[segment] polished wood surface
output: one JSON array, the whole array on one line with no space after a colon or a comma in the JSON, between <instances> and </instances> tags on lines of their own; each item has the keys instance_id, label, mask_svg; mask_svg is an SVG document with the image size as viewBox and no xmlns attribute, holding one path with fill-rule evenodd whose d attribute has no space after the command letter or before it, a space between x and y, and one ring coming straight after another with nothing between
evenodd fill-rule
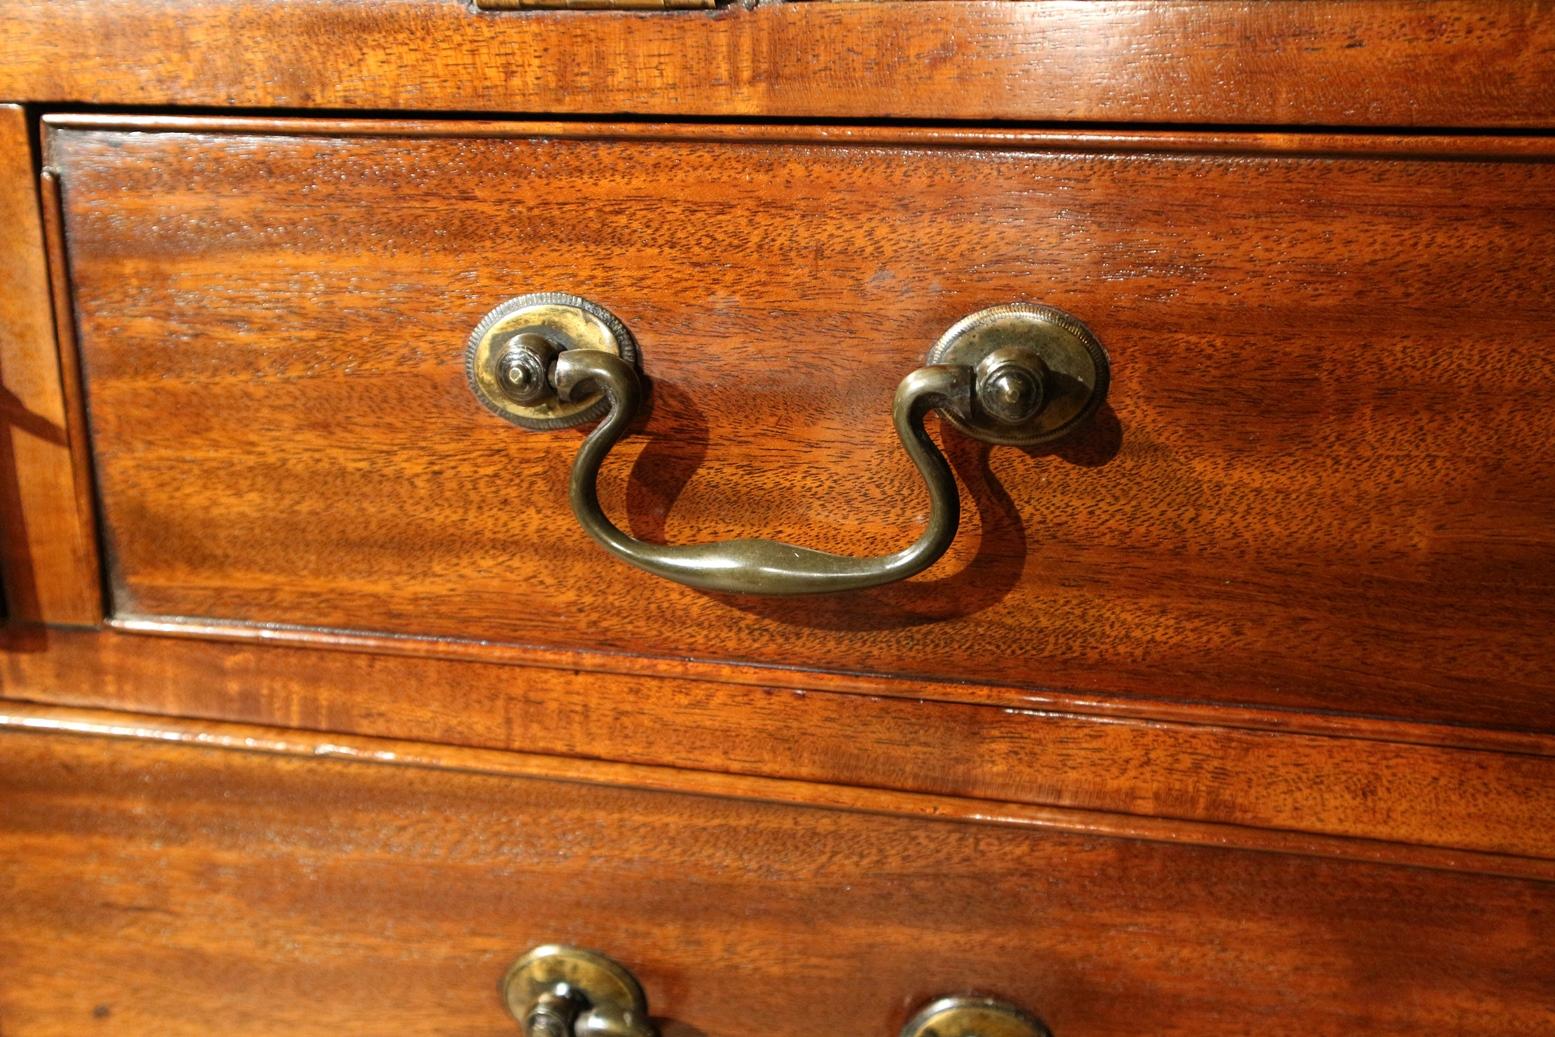
<instances>
[{"instance_id":1,"label":"polished wood surface","mask_svg":"<svg viewBox=\"0 0 1555 1037\"><path fill-rule=\"evenodd\" d=\"M1555 650L1555 182L1547 148L1510 160L1470 160L1471 141L1407 160L1330 139L1309 156L1267 136L1248 137L1240 153L1076 152L1073 135L999 134L980 149L964 130L955 145L602 139L598 127L474 137L447 123L424 137L258 135L252 125L146 132L62 125L51 131L49 160L61 178L117 616L193 616L804 667L1550 730ZM964 529L949 557L924 577L878 591L783 602L698 594L611 562L575 528L563 492L578 435L522 433L483 413L463 384L462 339L482 313L509 294L573 290L611 307L637 333L653 385L652 412L605 467L605 505L638 536L675 542L751 535L864 554L900 545L925 508L885 417L892 387L963 313L1014 298L1057 304L1088 321L1114 356L1111 405L1084 437L1052 453L986 449L952 434L943 438L964 486Z\"/></svg>"},{"instance_id":2,"label":"polished wood surface","mask_svg":"<svg viewBox=\"0 0 1555 1037\"><path fill-rule=\"evenodd\" d=\"M101 618L102 604L81 421L69 406L57 342L29 119L19 106L0 104L0 270L5 278L0 286L0 561L6 612L13 622L91 625Z\"/></svg>"},{"instance_id":3,"label":"polished wood surface","mask_svg":"<svg viewBox=\"0 0 1555 1037\"><path fill-rule=\"evenodd\" d=\"M796 691L818 690L1020 708L1035 711L1080 713L1094 716L1229 726L1240 729L1331 735L1422 745L1555 755L1555 735L1533 731L1400 720L1138 697L1098 696L1051 689L812 670L775 669L769 666L628 655L583 649L546 649L450 639L431 639L201 620L111 618L104 621L104 630L182 639L194 638L247 646L288 646L431 660L490 663L527 668L568 671L605 682L618 678L650 677L764 688L776 685ZM90 652L112 655L121 642L105 636ZM79 639L44 638L42 644L65 644L67 657L82 643ZM28 629L12 640L32 647L40 640Z\"/></svg>"},{"instance_id":4,"label":"polished wood surface","mask_svg":"<svg viewBox=\"0 0 1555 1037\"><path fill-rule=\"evenodd\" d=\"M1020 804L1109 813L1127 833L1144 817L1188 824L1156 826L1156 837L1256 847L1289 847L1292 835L1303 852L1555 877L1555 745L1518 744L1472 749L1400 741L1409 731L1300 734L1253 726L1257 718L1220 715L1218 721L1174 722L1029 708L1013 710L942 701L798 690L775 684L748 688L723 682L260 645L221 645L200 640L53 632L45 639L0 641L0 682L14 712L29 702L113 708L330 733L638 764L669 764L688 772L684 789L728 775L956 797L963 811L987 813ZM1421 856L1416 846L1467 852Z\"/></svg>"},{"instance_id":5,"label":"polished wood surface","mask_svg":"<svg viewBox=\"0 0 1555 1037\"><path fill-rule=\"evenodd\" d=\"M515 1032L494 991L509 960L537 943L562 940L607 950L641 977L667 1037L805 1037L825 1033L891 1036L917 1005L947 991L983 990L1029 1006L1063 1037L1153 1033L1199 1037L1260 1032L1395 1034L1455 1032L1466 1019L1480 1035L1545 1035L1555 1023L1555 885L1376 865L697 796L482 774L435 765L385 766L324 741L288 758L189 744L197 734L135 721L93 727L43 722L0 736L0 984L0 1020L18 1037L110 1032L137 1034L505 1034Z\"/></svg>"},{"instance_id":6,"label":"polished wood surface","mask_svg":"<svg viewBox=\"0 0 1555 1037\"><path fill-rule=\"evenodd\" d=\"M10 616L0 628L0 1035L516 1034L495 987L514 956L541 941L574 941L616 955L644 980L665 1037L889 1037L928 998L977 990L1032 1008L1061 1036L1555 1034L1555 0L1093 0L1089 2L731 3L705 13L482 12L454 0L0 0L0 100L0 176L0 560ZM486 416L462 384L464 335L501 298L537 289L579 291L616 310L641 339L652 404L605 474L606 509L636 535L666 542L763 535L861 555L905 544L927 507L887 424L891 389L952 320L1015 297L1064 306L1096 328L1117 369L1111 406L1081 440L1048 453L982 448L940 428L963 489L964 534L940 567L890 590L785 603L698 594L617 565L582 537L564 501L578 433L526 434Z\"/></svg>"},{"instance_id":7,"label":"polished wood surface","mask_svg":"<svg viewBox=\"0 0 1555 1037\"><path fill-rule=\"evenodd\" d=\"M638 790L733 798L758 802L876 814L928 821L960 821L1016 828L1337 859L1498 877L1555 881L1555 864L1552 860L1410 844L1121 814L1099 811L732 773L711 773L668 764L635 764L382 738L18 702L0 703L0 727L133 740L148 738L299 760L339 758L398 768L432 768L505 778L538 778Z\"/></svg>"},{"instance_id":8,"label":"polished wood surface","mask_svg":"<svg viewBox=\"0 0 1555 1037\"><path fill-rule=\"evenodd\" d=\"M0 0L8 56L0 65L0 98L58 103L259 108L647 114L665 116L903 118L1257 125L1463 127L1549 126L1555 117L1555 10L1547 0L1087 0L1081 3L734 3L710 12L545 12L478 14L454 0L114 0Z\"/></svg>"}]
</instances>

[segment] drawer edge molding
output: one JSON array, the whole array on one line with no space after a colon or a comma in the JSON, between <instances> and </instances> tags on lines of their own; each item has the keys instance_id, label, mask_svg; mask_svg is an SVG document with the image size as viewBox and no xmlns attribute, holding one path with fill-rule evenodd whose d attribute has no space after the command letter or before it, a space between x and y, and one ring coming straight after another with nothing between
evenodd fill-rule
<instances>
[{"instance_id":1,"label":"drawer edge molding","mask_svg":"<svg viewBox=\"0 0 1555 1037\"><path fill-rule=\"evenodd\" d=\"M1555 759L1537 754L1443 747L1377 739L1037 708L1014 708L930 698L682 678L672 674L602 674L583 667L548 667L328 650L294 644L51 632L47 643L8 640L2 698L66 707L93 708L619 762L959 797L1554 858L1555 839L1541 820L1555 807ZM674 741L641 737L641 731L673 728Z\"/></svg>"},{"instance_id":2,"label":"drawer edge molding","mask_svg":"<svg viewBox=\"0 0 1555 1037\"><path fill-rule=\"evenodd\" d=\"M1378 715L1319 712L1246 704L1233 707L1181 699L1074 693L1055 688L961 682L953 680L789 667L762 664L495 643L491 642L187 617L119 615L106 619L105 627L126 635L206 640L238 644L273 644L320 650L586 672L602 676L669 678L681 681L884 696L1173 723L1183 723L1246 730L1298 733L1372 741L1555 757L1555 732L1416 721Z\"/></svg>"},{"instance_id":3,"label":"drawer edge molding","mask_svg":"<svg viewBox=\"0 0 1555 1037\"><path fill-rule=\"evenodd\" d=\"M446 138L533 138L651 142L774 144L826 144L836 146L983 149L992 148L1068 153L1155 153L1430 160L1547 161L1555 158L1555 136L1526 134L1488 135L1441 132L1410 134L1392 132L1236 131L1211 127L1197 130L1027 128L893 125L660 122L563 121L491 118L479 119L177 115L70 112L45 114L41 121L49 130L237 134L307 137Z\"/></svg>"},{"instance_id":4,"label":"drawer edge molding","mask_svg":"<svg viewBox=\"0 0 1555 1037\"><path fill-rule=\"evenodd\" d=\"M506 751L99 710L53 707L21 702L0 702L0 731L112 739L286 757L299 760L328 760L506 778L528 778L914 818L929 822L985 824L1106 837L1331 858L1555 882L1555 860L1202 822L1171 821L1127 815L765 777L688 771L680 768L573 759Z\"/></svg>"}]
</instances>

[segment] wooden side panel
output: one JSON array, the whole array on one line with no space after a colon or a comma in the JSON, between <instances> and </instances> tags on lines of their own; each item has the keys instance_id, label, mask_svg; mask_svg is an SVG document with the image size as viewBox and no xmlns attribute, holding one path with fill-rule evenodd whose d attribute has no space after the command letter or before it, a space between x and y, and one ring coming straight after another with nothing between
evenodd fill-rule
<instances>
[{"instance_id":1,"label":"wooden side panel","mask_svg":"<svg viewBox=\"0 0 1555 1037\"><path fill-rule=\"evenodd\" d=\"M1465 1019L1485 1037L1543 1037L1555 1024L1555 885L1279 855L1048 833L466 773L267 757L169 744L11 733L0 737L0 1024L15 1037L74 1037L97 1030L127 1034L502 1035L514 1032L494 992L507 962L531 945L560 940L605 949L638 973L667 1037L893 1035L916 1005L950 991L982 990L1028 1005L1065 1037L1212 1037L1260 1032L1383 1035L1459 1032Z\"/></svg>"},{"instance_id":2,"label":"wooden side panel","mask_svg":"<svg viewBox=\"0 0 1555 1037\"><path fill-rule=\"evenodd\" d=\"M1531 154L1520 161L1286 154L1282 138L1248 138L1244 154L1078 152L1034 134L988 148L721 140L475 139L450 126L431 139L60 129L52 142L63 181L117 612L124 616L198 616L1231 703L1245 703L1550 730L1555 667L1555 164ZM522 433L483 412L463 382L462 342L481 314L510 294L561 288L608 305L637 333L653 385L651 411L605 467L605 506L640 538L678 542L756 535L856 554L890 551L914 533L926 504L887 419L893 386L959 316L1012 298L1054 303L1090 323L1114 356L1111 403L1085 436L1050 453L986 448L952 433L942 437L963 485L963 529L948 557L921 578L875 591L795 601L698 594L610 560L575 526L564 496L578 433Z\"/></svg>"},{"instance_id":3,"label":"wooden side panel","mask_svg":"<svg viewBox=\"0 0 1555 1037\"><path fill-rule=\"evenodd\" d=\"M72 437L81 431L68 406L57 345L36 171L25 112L18 106L0 105L0 322L0 570L4 579L6 608L11 621L91 625L101 618L101 598L84 451L73 449Z\"/></svg>"},{"instance_id":4,"label":"wooden side panel","mask_svg":"<svg viewBox=\"0 0 1555 1037\"><path fill-rule=\"evenodd\" d=\"M925 118L1331 126L1549 126L1555 118L1555 10L1547 0L1098 0L1022 3L732 3L715 12L552 12L478 14L456 0L222 0L193 4L148 0L0 0L8 56L0 66L0 95L23 100L128 105L642 114L673 116Z\"/></svg>"}]
</instances>

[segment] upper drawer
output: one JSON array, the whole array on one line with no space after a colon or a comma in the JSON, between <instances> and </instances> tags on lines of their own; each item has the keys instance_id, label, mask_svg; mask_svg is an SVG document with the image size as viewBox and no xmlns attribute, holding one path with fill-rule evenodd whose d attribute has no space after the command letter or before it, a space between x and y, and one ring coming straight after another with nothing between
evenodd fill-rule
<instances>
[{"instance_id":1,"label":"upper drawer","mask_svg":"<svg viewBox=\"0 0 1555 1037\"><path fill-rule=\"evenodd\" d=\"M121 617L207 617L911 675L1548 727L1555 672L1555 175L1543 142L1154 137L834 131L166 121L122 128L79 121L51 127L48 160L59 176L114 612ZM600 484L605 511L637 538L678 543L761 536L843 553L876 554L907 544L927 516L929 502L890 425L892 389L965 314L1012 299L1052 304L1086 321L1112 356L1110 403L1081 434L1050 449L987 448L944 427L939 434L962 487L962 530L946 558L924 575L884 589L797 599L745 598L690 590L613 561L580 532L567 506L578 432L521 432L484 411L465 384L464 341L481 316L509 295L572 291L609 307L635 334L651 389L647 414L605 462Z\"/></svg>"},{"instance_id":2,"label":"upper drawer","mask_svg":"<svg viewBox=\"0 0 1555 1037\"><path fill-rule=\"evenodd\" d=\"M576 11L479 12L479 6L532 2L562 5L581 0L309 0L305 2L7 1L0 98L22 102L191 107L583 113L615 112L671 117L933 119L1247 125L1549 127L1555 124L1555 23L1544 4L1527 0L1266 0L1236 3L1214 0L937 3L764 2L709 0L704 12Z\"/></svg>"}]
</instances>

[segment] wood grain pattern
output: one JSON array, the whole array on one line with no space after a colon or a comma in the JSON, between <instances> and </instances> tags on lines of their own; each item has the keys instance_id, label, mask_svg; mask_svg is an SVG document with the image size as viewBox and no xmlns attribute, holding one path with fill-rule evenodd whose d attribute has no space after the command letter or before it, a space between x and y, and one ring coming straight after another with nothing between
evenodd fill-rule
<instances>
[{"instance_id":1,"label":"wood grain pattern","mask_svg":"<svg viewBox=\"0 0 1555 1037\"><path fill-rule=\"evenodd\" d=\"M1176 723L791 689L783 686L731 687L721 682L583 673L577 671L128 636L54 633L45 645L0 643L0 679L7 699L272 725L322 732L640 764L667 764L693 771L898 790L994 801L1338 837L1309 852L1387 859L1369 840L1555 860L1555 752L1478 751L1356 737L1305 735L1201 723ZM1263 832L1223 830L1212 837L1222 845L1267 845ZM1517 871L1517 863L1467 857L1455 866Z\"/></svg>"},{"instance_id":2,"label":"wood grain pattern","mask_svg":"<svg viewBox=\"0 0 1555 1037\"><path fill-rule=\"evenodd\" d=\"M92 625L102 618L102 605L81 422L68 406L57 347L36 170L26 113L16 105L0 105L0 269L5 277L0 293L0 571L3 575L7 615L11 622Z\"/></svg>"},{"instance_id":3,"label":"wood grain pattern","mask_svg":"<svg viewBox=\"0 0 1555 1037\"><path fill-rule=\"evenodd\" d=\"M1091 0L1081 3L773 3L682 13L543 12L481 15L452 0L217 0L196 4L151 0L2 0L8 58L0 67L0 97L32 101L155 106L644 114L670 116L821 117L1440 127L1548 126L1555 117L1555 10L1547 0L1234 0Z\"/></svg>"},{"instance_id":4,"label":"wood grain pattern","mask_svg":"<svg viewBox=\"0 0 1555 1037\"><path fill-rule=\"evenodd\" d=\"M150 727L128 742L35 733L0 734L0 980L0 1027L21 1037L81 1034L102 1027L121 1034L292 1033L511 1034L493 989L510 958L537 942L564 940L607 949L641 977L667 1037L894 1033L915 1005L948 991L985 990L1028 1005L1065 1037L1154 1033L1200 1037L1270 1031L1377 1035L1452 1032L1467 1018L1482 1035L1543 1035L1555 1024L1555 884L949 822L327 759L284 759L162 742Z\"/></svg>"},{"instance_id":5,"label":"wood grain pattern","mask_svg":"<svg viewBox=\"0 0 1555 1037\"><path fill-rule=\"evenodd\" d=\"M796 691L812 690L1021 708L1036 711L1079 713L1104 717L1235 727L1239 729L1324 735L1444 747L1555 756L1555 734L1488 726L1469 727L1438 723L1173 700L1079 694L1052 689L785 668L632 655L589 650L536 647L208 620L109 618L103 629L138 635L206 640L246 646L288 646L403 658L501 664L507 666L569 671L601 679L648 677L764 688L777 684ZM91 651L112 653L116 640L104 639Z\"/></svg>"},{"instance_id":6,"label":"wood grain pattern","mask_svg":"<svg viewBox=\"0 0 1555 1037\"><path fill-rule=\"evenodd\" d=\"M1039 132L989 148L464 137L453 124L428 140L55 129L51 157L63 180L117 615L214 617L797 666L1551 730L1555 589L1555 181L1549 161L1387 160L1370 157L1045 152ZM578 435L521 433L481 412L462 383L462 337L485 310L512 293L571 289L612 307L637 333L653 383L652 412L605 468L603 498L639 537L680 541L757 535L861 554L903 543L925 508L884 417L893 385L959 315L1010 298L1052 302L1086 319L1114 354L1112 403L1086 437L1052 454L985 449L953 435L944 442L964 485L964 530L948 558L923 578L880 591L793 602L700 595L607 561L573 524L562 494Z\"/></svg>"},{"instance_id":7,"label":"wood grain pattern","mask_svg":"<svg viewBox=\"0 0 1555 1037\"><path fill-rule=\"evenodd\" d=\"M1339 859L1500 877L1555 881L1555 860L1380 841L1119 814L1107 812L730 773L709 773L667 764L645 765L347 735L110 711L0 702L0 728L133 740L146 739L302 760L337 758L395 768L422 768L507 778L529 778L855 812L930 821L956 821L1024 829Z\"/></svg>"}]
</instances>

